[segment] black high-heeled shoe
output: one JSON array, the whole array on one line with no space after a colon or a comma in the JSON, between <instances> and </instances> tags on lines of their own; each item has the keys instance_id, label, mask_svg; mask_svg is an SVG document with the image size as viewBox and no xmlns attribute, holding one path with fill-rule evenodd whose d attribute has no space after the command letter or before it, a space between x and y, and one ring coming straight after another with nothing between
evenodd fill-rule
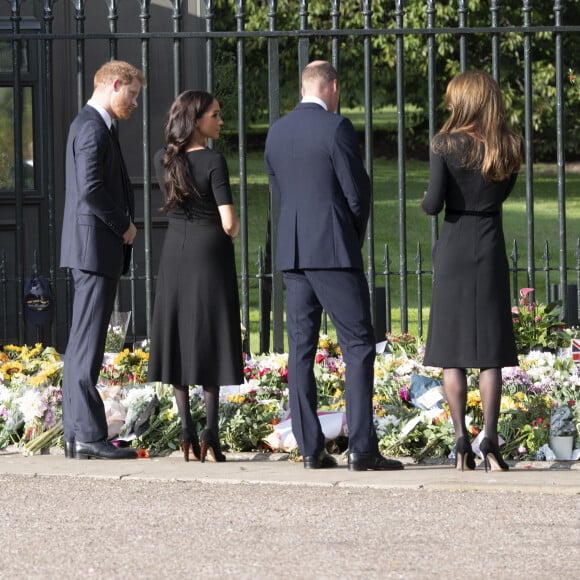
<instances>
[{"instance_id":1,"label":"black high-heeled shoe","mask_svg":"<svg viewBox=\"0 0 580 580\"><path fill-rule=\"evenodd\" d=\"M221 451L217 432L206 430L202 433L201 440L201 463L205 462L208 451L214 462L226 462L226 457Z\"/></svg>"},{"instance_id":2,"label":"black high-heeled shoe","mask_svg":"<svg viewBox=\"0 0 580 580\"><path fill-rule=\"evenodd\" d=\"M480 449L483 456L485 470L487 473L489 465L491 471L508 471L509 467L502 457L499 450L499 446L492 443L488 438L484 438L480 444Z\"/></svg>"},{"instance_id":3,"label":"black high-heeled shoe","mask_svg":"<svg viewBox=\"0 0 580 580\"><path fill-rule=\"evenodd\" d=\"M471 444L467 435L463 435L456 441L455 458L455 468L462 471L466 470L475 470L476 466L475 461L475 455L472 449Z\"/></svg>"},{"instance_id":4,"label":"black high-heeled shoe","mask_svg":"<svg viewBox=\"0 0 580 580\"><path fill-rule=\"evenodd\" d=\"M201 455L201 451L199 442L197 434L194 427L192 430L182 430L181 435L181 442L180 440L181 449L183 453L185 462L189 462L193 455L193 460L196 461L200 459Z\"/></svg>"}]
</instances>

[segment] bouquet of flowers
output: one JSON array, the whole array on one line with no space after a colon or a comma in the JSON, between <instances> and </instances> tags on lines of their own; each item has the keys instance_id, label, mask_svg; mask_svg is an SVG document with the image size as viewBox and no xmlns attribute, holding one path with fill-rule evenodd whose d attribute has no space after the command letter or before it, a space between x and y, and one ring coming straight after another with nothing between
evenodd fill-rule
<instances>
[{"instance_id":1,"label":"bouquet of flowers","mask_svg":"<svg viewBox=\"0 0 580 580\"><path fill-rule=\"evenodd\" d=\"M105 352L121 352L124 347L131 311L127 312L114 312L112 313L107 333L105 347Z\"/></svg>"},{"instance_id":2,"label":"bouquet of flowers","mask_svg":"<svg viewBox=\"0 0 580 580\"><path fill-rule=\"evenodd\" d=\"M550 426L550 436L576 436L578 432L576 423L575 410L575 401L571 400L566 404L555 407L552 414Z\"/></svg>"},{"instance_id":3,"label":"bouquet of flowers","mask_svg":"<svg viewBox=\"0 0 580 580\"><path fill-rule=\"evenodd\" d=\"M111 362L103 364L101 368L99 382L104 386L145 383L146 379L149 359L149 354L141 349L133 350L125 349L119 352Z\"/></svg>"},{"instance_id":4,"label":"bouquet of flowers","mask_svg":"<svg viewBox=\"0 0 580 580\"><path fill-rule=\"evenodd\" d=\"M534 292L534 288L521 288L520 293L520 305L512 308L512 317L517 350L521 355L539 347L555 351L561 347L566 347L570 345L570 335L564 331L566 325L559 320L562 307L562 301L554 301L547 305L542 305L529 298Z\"/></svg>"}]
</instances>

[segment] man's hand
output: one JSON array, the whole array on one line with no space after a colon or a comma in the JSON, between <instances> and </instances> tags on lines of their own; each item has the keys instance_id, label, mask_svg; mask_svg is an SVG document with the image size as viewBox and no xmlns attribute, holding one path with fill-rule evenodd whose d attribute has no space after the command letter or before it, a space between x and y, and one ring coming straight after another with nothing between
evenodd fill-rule
<instances>
[{"instance_id":1,"label":"man's hand","mask_svg":"<svg viewBox=\"0 0 580 580\"><path fill-rule=\"evenodd\" d=\"M123 242L126 244L132 245L137 233L137 230L134 224L131 222L129 227L127 231L123 234Z\"/></svg>"}]
</instances>

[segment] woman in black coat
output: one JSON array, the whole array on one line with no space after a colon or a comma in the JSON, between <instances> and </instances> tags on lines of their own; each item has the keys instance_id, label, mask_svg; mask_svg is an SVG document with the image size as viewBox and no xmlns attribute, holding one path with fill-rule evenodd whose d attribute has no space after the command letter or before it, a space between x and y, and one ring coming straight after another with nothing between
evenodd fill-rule
<instances>
[{"instance_id":1,"label":"woman in black coat","mask_svg":"<svg viewBox=\"0 0 580 580\"><path fill-rule=\"evenodd\" d=\"M480 445L486 468L508 470L499 451L497 427L499 417L502 383L501 367L518 364L510 307L509 274L501 216L502 204L514 187L521 162L521 138L510 129L506 121L502 96L497 82L488 74L480 71L469 71L456 76L447 86L446 103L450 116L432 142L429 187L421 204L426 214L435 215L445 209L445 215L440 236L433 249L433 264L434 276L428 336L424 361L425 365L442 367L444 388L450 409L456 437L456 465L458 469L475 469L475 462L465 423L467 389L466 368L480 368L479 383L485 423L485 435Z\"/></svg>"}]
</instances>

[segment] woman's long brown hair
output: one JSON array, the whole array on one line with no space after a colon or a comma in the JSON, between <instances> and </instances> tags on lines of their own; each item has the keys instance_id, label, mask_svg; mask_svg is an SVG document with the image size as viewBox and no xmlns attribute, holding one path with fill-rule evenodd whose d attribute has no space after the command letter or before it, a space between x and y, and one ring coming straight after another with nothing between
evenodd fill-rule
<instances>
[{"instance_id":1,"label":"woman's long brown hair","mask_svg":"<svg viewBox=\"0 0 580 580\"><path fill-rule=\"evenodd\" d=\"M487 73L475 70L462 73L452 79L448 85L446 95L446 108L450 111L450 116L433 140L432 147L434 152L443 156L454 154L458 155L462 166L471 169L480 169L483 178L487 181L502 181L519 171L522 155L522 138L509 127L506 118L502 95L498 83ZM461 134L466 134L470 139L461 138Z\"/></svg>"}]
</instances>

